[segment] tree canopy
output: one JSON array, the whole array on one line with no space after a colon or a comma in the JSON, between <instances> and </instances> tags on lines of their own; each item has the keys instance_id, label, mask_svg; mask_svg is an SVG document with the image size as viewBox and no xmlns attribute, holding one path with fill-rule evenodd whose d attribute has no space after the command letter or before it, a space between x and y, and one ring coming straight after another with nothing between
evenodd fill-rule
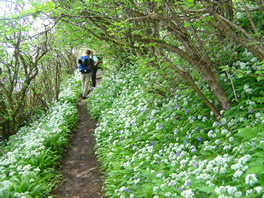
<instances>
[{"instance_id":1,"label":"tree canopy","mask_svg":"<svg viewBox=\"0 0 264 198\"><path fill-rule=\"evenodd\" d=\"M0 17L1 45L1 66L2 70L1 79L1 97L0 101L1 109L1 130L5 138L14 133L19 125L20 117L26 117L25 112L30 115L54 100L58 97L60 80L64 74L72 73L76 67L76 52L83 47L89 47L101 53L112 62L113 67L120 67L139 59L142 59L142 67L152 67L158 69L175 87L179 84L192 87L209 109L219 118L221 109L228 109L234 101L238 102L236 93L231 80L229 86L224 87L218 75L225 72L227 80L231 72L236 71L239 76L246 75L233 65L233 64L242 58L242 52L246 49L257 59L258 65L264 58L264 47L263 42L264 26L264 11L262 1L243 0L239 1L190 0L186 1L180 0L152 0L128 1L124 0L112 1L100 0L96 1L86 0L60 0L55 2L51 1L18 1L6 4L10 11L5 13ZM263 70L255 69L252 75L258 82L263 80ZM210 96L203 90L208 87L210 91ZM170 94L168 89L165 95ZM45 86L40 86L44 82ZM48 97L45 93L50 93Z\"/></svg>"}]
</instances>

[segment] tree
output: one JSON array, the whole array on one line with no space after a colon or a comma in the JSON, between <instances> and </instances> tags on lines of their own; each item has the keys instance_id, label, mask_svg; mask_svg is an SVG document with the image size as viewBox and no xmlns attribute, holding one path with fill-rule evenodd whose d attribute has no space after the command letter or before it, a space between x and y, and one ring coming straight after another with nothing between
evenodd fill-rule
<instances>
[{"instance_id":1,"label":"tree","mask_svg":"<svg viewBox=\"0 0 264 198\"><path fill-rule=\"evenodd\" d=\"M1 64L3 67L3 77L2 79L3 83L1 87L2 98L1 107L4 116L1 122L1 126L3 126L3 136L6 140L10 135L15 134L18 125L17 120L21 109L24 105L24 100L29 89L31 82L35 79L38 74L39 70L38 66L39 62L43 56L47 53L47 45L46 47L47 36L41 45L35 46L35 43L30 43L25 37L27 36L20 31L10 35L6 35L6 41L4 44L8 45L8 49L12 50L13 52L11 55L6 49L4 58L1 59ZM14 27L22 27L18 24L14 23Z\"/></svg>"},{"instance_id":2,"label":"tree","mask_svg":"<svg viewBox=\"0 0 264 198\"><path fill-rule=\"evenodd\" d=\"M79 27L88 29L88 31L96 37L123 47L124 49L143 55L151 51L145 51L152 48L153 56L159 56L159 55L152 45L161 50L176 54L189 63L200 72L201 76L207 81L213 93L217 98L223 108L228 108L230 103L226 95L219 82L213 69L213 65L207 52L205 45L196 30L191 26L186 26L186 21L190 18L184 8L186 4L182 3L176 8L173 3L168 1L139 2L133 1L128 1L111 2L101 1L96 3L74 2L84 8L80 15L74 15L68 11L64 16L67 20ZM180 74L186 73L183 68L178 68L174 71ZM217 111L211 104L209 108L216 113ZM100 14L93 8L102 9ZM163 52L163 58L169 59L169 57L165 56Z\"/></svg>"},{"instance_id":3,"label":"tree","mask_svg":"<svg viewBox=\"0 0 264 198\"><path fill-rule=\"evenodd\" d=\"M212 25L217 29L222 32L223 35L228 38L231 38L239 44L245 47L246 48L262 61L264 58L263 32L262 35L263 36L259 36L262 34L257 31L256 26L253 20L249 10L244 0L241 1L244 12L246 12L248 16L248 18L250 22L251 28L249 29L254 29L254 33L253 35L251 34L245 29L244 28L218 13L211 5L211 1L200 0L206 9L209 14L215 18L211 21ZM261 5L259 1L258 4L258 9L253 11L254 12L259 11L263 9L263 4ZM262 16L262 20L264 20L263 18Z\"/></svg>"},{"instance_id":4,"label":"tree","mask_svg":"<svg viewBox=\"0 0 264 198\"><path fill-rule=\"evenodd\" d=\"M60 82L65 73L72 73L75 65L73 55L68 55L72 47L68 45L61 48L59 39L54 32L54 28L59 19L54 21L48 21L45 15L53 5L48 2L45 4L36 4L32 1L32 7L26 6L22 3L12 4L10 14L0 17L0 29L1 33L0 40L1 45L0 50L1 57L0 62L0 66L2 69L0 89L1 94L0 101L0 134L4 139L8 139L10 135L15 134L18 128L23 125L28 118L41 109L48 108L48 103L58 98L60 87Z\"/></svg>"}]
</instances>

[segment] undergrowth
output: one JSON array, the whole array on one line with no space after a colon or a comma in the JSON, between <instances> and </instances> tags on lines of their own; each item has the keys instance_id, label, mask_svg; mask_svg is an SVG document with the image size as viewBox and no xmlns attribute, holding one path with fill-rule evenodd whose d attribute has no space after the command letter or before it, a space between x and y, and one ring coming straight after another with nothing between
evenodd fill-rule
<instances>
[{"instance_id":1,"label":"undergrowth","mask_svg":"<svg viewBox=\"0 0 264 198\"><path fill-rule=\"evenodd\" d=\"M56 183L56 180L59 175L56 171L65 148L67 145L70 134L70 129L75 126L77 119L77 104L79 96L80 83L78 74L68 79L64 83L59 97L59 101L51 104L49 110L44 114L23 127L2 146L3 154L0 159L0 197L7 198L26 198L47 197L50 192Z\"/></svg>"},{"instance_id":2,"label":"undergrowth","mask_svg":"<svg viewBox=\"0 0 264 198\"><path fill-rule=\"evenodd\" d=\"M129 68L123 68L111 75L104 78L102 82L92 93L88 100L88 109L93 118L97 119L99 124L95 131L96 149L99 158L105 171L106 177L104 188L106 196L115 197L236 197L262 197L264 182L264 125L263 100L264 92L258 90L263 89L263 83L251 80L245 75L238 78L235 73L231 75L239 102L234 102L229 111L221 111L222 119L216 120L214 116L191 89L181 90L176 90L172 97L165 97L156 92L148 92L151 85L150 77L162 82L162 90L169 88L167 82L156 72L134 66ZM230 86L230 82L223 73L221 77L222 83L226 83L225 89ZM235 97L232 88L229 92L230 97Z\"/></svg>"}]
</instances>

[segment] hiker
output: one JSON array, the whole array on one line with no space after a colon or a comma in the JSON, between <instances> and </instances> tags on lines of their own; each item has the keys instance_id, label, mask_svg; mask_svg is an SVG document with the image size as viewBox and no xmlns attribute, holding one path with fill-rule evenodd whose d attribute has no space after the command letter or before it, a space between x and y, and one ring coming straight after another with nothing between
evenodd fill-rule
<instances>
[{"instance_id":1,"label":"hiker","mask_svg":"<svg viewBox=\"0 0 264 198\"><path fill-rule=\"evenodd\" d=\"M91 50L86 50L86 55L81 57L78 62L79 63L79 67L82 77L82 98L85 99L87 98L89 91L90 86L90 82L93 72L97 66L99 62L99 61L95 55L93 55L93 51ZM96 76L96 73L95 74Z\"/></svg>"},{"instance_id":2,"label":"hiker","mask_svg":"<svg viewBox=\"0 0 264 198\"><path fill-rule=\"evenodd\" d=\"M102 58L103 57L98 56L100 57L96 56L98 60L98 62L96 66L96 68L95 66L93 70L92 71L92 90L95 86L96 88L96 74L98 69L100 69L99 65L103 63Z\"/></svg>"},{"instance_id":3,"label":"hiker","mask_svg":"<svg viewBox=\"0 0 264 198\"><path fill-rule=\"evenodd\" d=\"M92 90L95 86L96 88L96 77L98 62L95 66L95 67L92 68Z\"/></svg>"}]
</instances>

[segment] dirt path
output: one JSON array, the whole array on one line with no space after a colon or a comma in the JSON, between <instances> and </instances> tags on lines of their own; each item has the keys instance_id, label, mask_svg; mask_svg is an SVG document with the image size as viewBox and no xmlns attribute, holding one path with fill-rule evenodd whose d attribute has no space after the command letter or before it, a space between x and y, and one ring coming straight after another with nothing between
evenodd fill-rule
<instances>
[{"instance_id":1,"label":"dirt path","mask_svg":"<svg viewBox=\"0 0 264 198\"><path fill-rule=\"evenodd\" d=\"M80 99L80 103L78 104L79 122L77 129L73 133L72 141L71 146L67 152L62 165L62 172L64 181L53 194L55 198L101 198L103 194L101 191L102 185L102 177L103 175L100 169L100 165L97 161L94 149L94 141L92 135L96 127L96 123L90 119L86 108L87 104L86 100Z\"/></svg>"}]
</instances>

